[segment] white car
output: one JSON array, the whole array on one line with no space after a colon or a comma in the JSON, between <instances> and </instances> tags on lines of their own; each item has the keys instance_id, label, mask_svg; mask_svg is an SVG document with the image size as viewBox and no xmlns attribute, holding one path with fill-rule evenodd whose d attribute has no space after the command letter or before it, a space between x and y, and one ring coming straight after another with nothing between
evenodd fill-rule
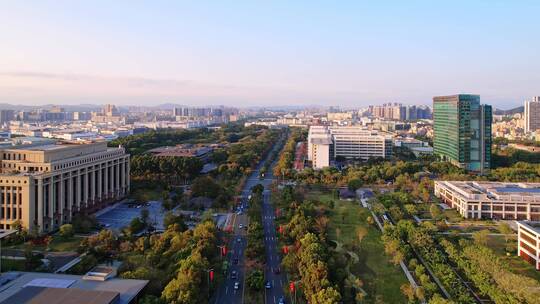
<instances>
[{"instance_id":1,"label":"white car","mask_svg":"<svg viewBox=\"0 0 540 304\"><path fill-rule=\"evenodd\" d=\"M234 289L237 290L239 289L239 282L235 282L234 285Z\"/></svg>"},{"instance_id":2,"label":"white car","mask_svg":"<svg viewBox=\"0 0 540 304\"><path fill-rule=\"evenodd\" d=\"M243 229L243 224L239 224L239 229Z\"/></svg>"}]
</instances>

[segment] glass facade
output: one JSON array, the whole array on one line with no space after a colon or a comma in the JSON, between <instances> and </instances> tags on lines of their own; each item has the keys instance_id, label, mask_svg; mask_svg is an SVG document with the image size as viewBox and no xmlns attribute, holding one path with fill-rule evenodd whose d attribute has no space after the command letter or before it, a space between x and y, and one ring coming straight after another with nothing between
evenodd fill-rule
<instances>
[{"instance_id":1,"label":"glass facade","mask_svg":"<svg viewBox=\"0 0 540 304\"><path fill-rule=\"evenodd\" d=\"M482 172L490 168L491 156L491 127L492 115L491 106L485 105L480 105L480 96L460 94L461 95L441 96L433 98L434 137L434 153L443 159L451 162L458 166L468 170Z\"/></svg>"}]
</instances>

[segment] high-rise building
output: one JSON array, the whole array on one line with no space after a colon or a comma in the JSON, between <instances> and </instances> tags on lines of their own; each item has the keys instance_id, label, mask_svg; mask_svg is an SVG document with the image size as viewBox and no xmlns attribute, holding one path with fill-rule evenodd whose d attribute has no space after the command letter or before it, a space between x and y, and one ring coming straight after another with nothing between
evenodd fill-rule
<instances>
[{"instance_id":1,"label":"high-rise building","mask_svg":"<svg viewBox=\"0 0 540 304\"><path fill-rule=\"evenodd\" d=\"M431 109L426 106L422 106L410 105L405 107L405 120L413 120L426 119L430 119L431 117Z\"/></svg>"},{"instance_id":2,"label":"high-rise building","mask_svg":"<svg viewBox=\"0 0 540 304\"><path fill-rule=\"evenodd\" d=\"M0 125L2 125L12 120L14 120L14 111L12 110L0 110Z\"/></svg>"},{"instance_id":3,"label":"high-rise building","mask_svg":"<svg viewBox=\"0 0 540 304\"><path fill-rule=\"evenodd\" d=\"M480 105L480 95L476 95L458 94L460 95L443 96L433 97L433 104L434 130L434 153L444 160L449 161L455 165L468 170L482 173L490 168L491 156L491 145L492 141L491 134L492 110L490 105Z\"/></svg>"},{"instance_id":4,"label":"high-rise building","mask_svg":"<svg viewBox=\"0 0 540 304\"><path fill-rule=\"evenodd\" d=\"M99 123L121 123L125 122L125 118L121 116L116 106L109 104L105 104L107 105L104 105L101 112L92 112L91 120L94 122Z\"/></svg>"},{"instance_id":5,"label":"high-rise building","mask_svg":"<svg viewBox=\"0 0 540 304\"><path fill-rule=\"evenodd\" d=\"M117 200L126 196L129 191L129 156L122 147L114 148L108 148L106 142L45 142L41 143L9 147L0 150L0 229L10 229L12 224L16 221L20 221L24 227L30 230L35 229L39 231L52 231L59 228L62 224L70 222L73 215L78 213L85 214L93 212Z\"/></svg>"},{"instance_id":6,"label":"high-rise building","mask_svg":"<svg viewBox=\"0 0 540 304\"><path fill-rule=\"evenodd\" d=\"M526 133L535 131L540 129L540 96L536 96L529 100L524 101L524 128Z\"/></svg>"}]
</instances>

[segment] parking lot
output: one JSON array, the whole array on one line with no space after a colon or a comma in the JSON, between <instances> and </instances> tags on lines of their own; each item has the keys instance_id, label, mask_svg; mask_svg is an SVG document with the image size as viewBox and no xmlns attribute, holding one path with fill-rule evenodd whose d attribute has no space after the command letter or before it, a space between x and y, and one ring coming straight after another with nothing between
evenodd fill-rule
<instances>
[{"instance_id":1,"label":"parking lot","mask_svg":"<svg viewBox=\"0 0 540 304\"><path fill-rule=\"evenodd\" d=\"M120 204L96 217L100 224L109 229L118 230L129 225L132 219L140 216L142 210L146 208L149 212L149 222L158 230L164 230L163 221L164 213L162 209L161 202L157 201L151 201L143 204L125 203Z\"/></svg>"}]
</instances>

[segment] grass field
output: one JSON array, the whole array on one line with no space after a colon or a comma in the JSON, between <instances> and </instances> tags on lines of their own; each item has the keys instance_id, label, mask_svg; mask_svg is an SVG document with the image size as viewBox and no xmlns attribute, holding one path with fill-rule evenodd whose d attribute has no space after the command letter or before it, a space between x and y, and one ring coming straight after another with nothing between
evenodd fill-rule
<instances>
[{"instance_id":1,"label":"grass field","mask_svg":"<svg viewBox=\"0 0 540 304\"><path fill-rule=\"evenodd\" d=\"M344 245L344 247L350 247L357 238L356 233L357 228L361 226L368 228L368 233L361 242L360 249L356 253L359 258L359 262L351 265L351 272L364 282L364 289L367 293L366 303L405 303L407 302L400 290L400 286L407 282L405 276L399 267L390 263L388 258L384 253L384 247L380 238L381 234L375 227L369 225L366 220L370 213L367 209L360 207L358 202L343 201L336 199L330 194L326 194L318 192L313 192L308 195L308 199L317 200L326 203L330 201L334 201L334 207L331 211L328 236L329 240L336 240Z\"/></svg>"},{"instance_id":2,"label":"grass field","mask_svg":"<svg viewBox=\"0 0 540 304\"><path fill-rule=\"evenodd\" d=\"M516 253L507 256L505 249L506 245L505 240L503 236L490 236L488 242L488 246L506 262L509 266L511 271L515 273L527 276L540 281L540 271L535 270L534 266L528 263L519 257L518 257Z\"/></svg>"}]
</instances>

